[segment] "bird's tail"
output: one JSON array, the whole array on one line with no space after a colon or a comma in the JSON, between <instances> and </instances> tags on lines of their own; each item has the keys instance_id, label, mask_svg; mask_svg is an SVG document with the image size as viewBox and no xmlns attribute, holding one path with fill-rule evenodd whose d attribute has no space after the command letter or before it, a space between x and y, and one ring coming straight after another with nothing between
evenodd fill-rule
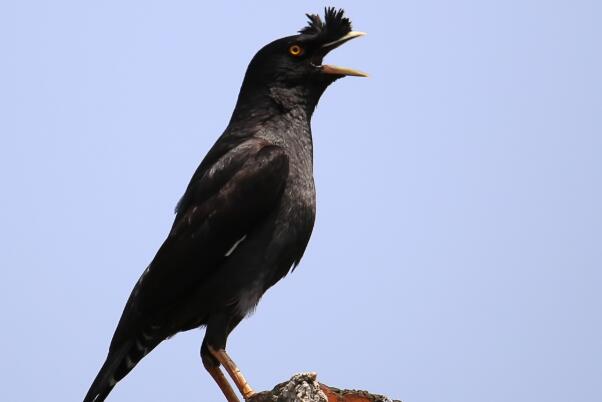
<instances>
[{"instance_id":1,"label":"bird's tail","mask_svg":"<svg viewBox=\"0 0 602 402\"><path fill-rule=\"evenodd\" d=\"M120 378L116 379L116 373L126 358L131 348L131 342L126 342L115 350L110 351L102 367L94 380L83 401L84 402L99 402L104 401L115 385Z\"/></svg>"}]
</instances>

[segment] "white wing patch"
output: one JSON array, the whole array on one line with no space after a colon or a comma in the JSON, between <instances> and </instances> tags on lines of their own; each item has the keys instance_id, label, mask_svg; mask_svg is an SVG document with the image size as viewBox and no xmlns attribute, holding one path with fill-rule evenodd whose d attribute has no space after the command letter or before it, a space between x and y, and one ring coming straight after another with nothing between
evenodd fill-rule
<instances>
[{"instance_id":1,"label":"white wing patch","mask_svg":"<svg viewBox=\"0 0 602 402\"><path fill-rule=\"evenodd\" d=\"M228 257L234 252L238 245L246 239L247 235L243 235L239 240L235 242L233 246L225 253L225 257Z\"/></svg>"},{"instance_id":2,"label":"white wing patch","mask_svg":"<svg viewBox=\"0 0 602 402\"><path fill-rule=\"evenodd\" d=\"M128 356L130 355L126 356L126 365L127 369L130 369L134 367L135 366L135 362Z\"/></svg>"}]
</instances>

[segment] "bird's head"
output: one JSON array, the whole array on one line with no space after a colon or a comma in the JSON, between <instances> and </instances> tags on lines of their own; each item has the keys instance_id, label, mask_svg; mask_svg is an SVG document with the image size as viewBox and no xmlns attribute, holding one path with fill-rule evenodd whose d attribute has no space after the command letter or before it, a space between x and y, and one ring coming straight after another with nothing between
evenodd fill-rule
<instances>
[{"instance_id":1,"label":"bird's head","mask_svg":"<svg viewBox=\"0 0 602 402\"><path fill-rule=\"evenodd\" d=\"M346 76L367 77L365 73L353 69L323 64L323 59L329 52L352 39L364 35L363 32L352 31L350 20L344 16L344 11L326 7L324 21L316 14L307 14L309 21L308 25L301 29L297 35L289 36L273 41L257 52L248 67L243 84L241 93L246 92L248 97L251 92L263 93L267 91L286 103L307 102L309 107L313 108L328 85L340 78Z\"/></svg>"}]
</instances>

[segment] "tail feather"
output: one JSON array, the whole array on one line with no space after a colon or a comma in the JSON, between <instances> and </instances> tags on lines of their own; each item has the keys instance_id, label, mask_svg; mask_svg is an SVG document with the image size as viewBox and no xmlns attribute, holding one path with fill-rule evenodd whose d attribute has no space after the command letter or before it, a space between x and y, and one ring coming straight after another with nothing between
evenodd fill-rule
<instances>
[{"instance_id":1,"label":"tail feather","mask_svg":"<svg viewBox=\"0 0 602 402\"><path fill-rule=\"evenodd\" d=\"M110 348L109 353L104 363L85 397L83 402L103 402L118 381L124 378L138 363L142 359L160 343L163 338L155 332L159 327L152 328L147 332L141 332L138 337L132 339L119 344L112 344Z\"/></svg>"},{"instance_id":2,"label":"tail feather","mask_svg":"<svg viewBox=\"0 0 602 402\"><path fill-rule=\"evenodd\" d=\"M119 379L114 378L116 372L128 354L131 347L131 342L126 342L116 350L110 351L102 367L94 380L83 401L84 402L99 402L104 401Z\"/></svg>"}]
</instances>

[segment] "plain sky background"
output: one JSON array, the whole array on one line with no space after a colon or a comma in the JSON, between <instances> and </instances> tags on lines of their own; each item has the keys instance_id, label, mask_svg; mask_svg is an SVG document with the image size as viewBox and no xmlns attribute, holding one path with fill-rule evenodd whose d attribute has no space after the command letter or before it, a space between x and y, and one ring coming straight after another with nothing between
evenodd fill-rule
<instances>
[{"instance_id":1,"label":"plain sky background","mask_svg":"<svg viewBox=\"0 0 602 402\"><path fill-rule=\"evenodd\" d=\"M138 1L4 1L0 2L0 242L1 270L0 401L81 401L105 356L108 344L129 292L165 237L173 218L173 209L199 162L228 122L247 63L261 46L305 26L304 12L321 12L326 4L345 8L356 29L370 33L330 54L325 61L368 71L370 79L347 78L334 83L323 97L313 119L318 212L314 234L300 267L268 292L257 309L230 337L229 350L256 390L267 389L298 371L316 371L321 381L335 386L366 389L410 402L602 401L602 2L593 0L415 1L262 2ZM220 401L222 397L198 359L203 332L193 329L162 344L113 390L109 401Z\"/></svg>"}]
</instances>

